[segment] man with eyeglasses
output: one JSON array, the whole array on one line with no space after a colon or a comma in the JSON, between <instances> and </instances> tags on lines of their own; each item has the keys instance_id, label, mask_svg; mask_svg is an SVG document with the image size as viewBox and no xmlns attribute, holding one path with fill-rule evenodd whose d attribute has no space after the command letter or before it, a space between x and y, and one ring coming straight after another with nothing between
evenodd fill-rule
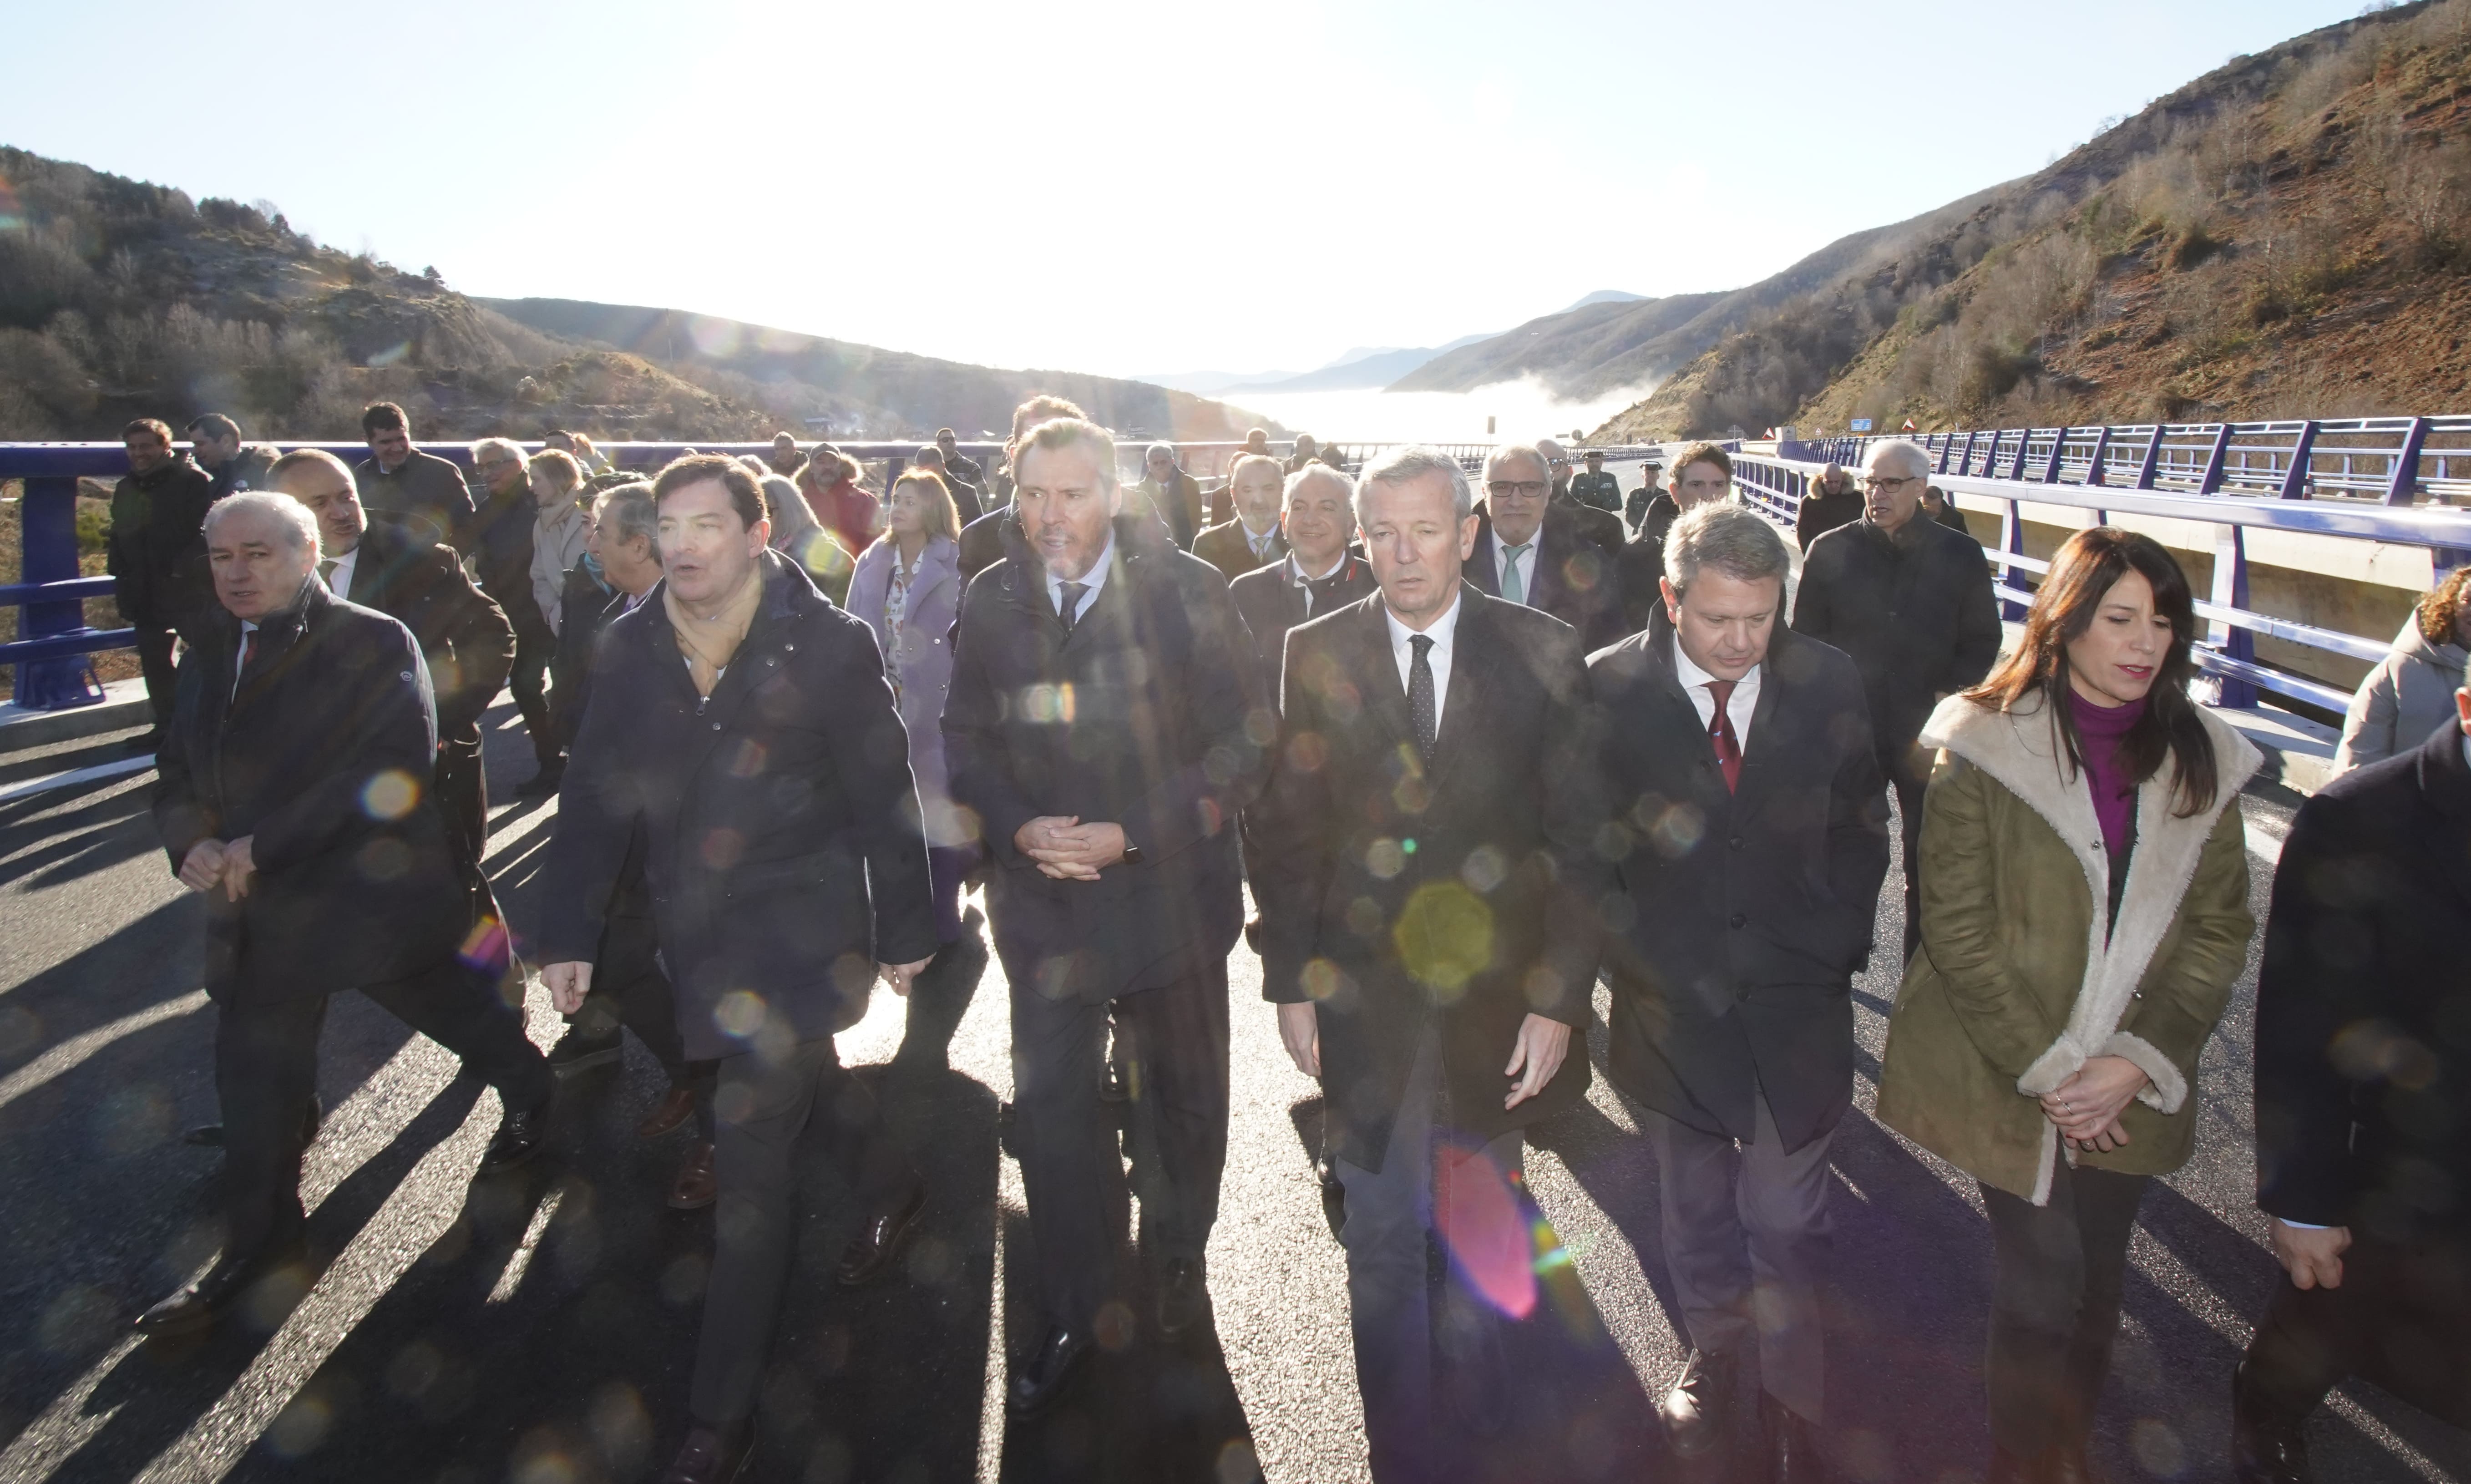
<instances>
[{"instance_id":1,"label":"man with eyeglasses","mask_svg":"<svg viewBox=\"0 0 2471 1484\"><path fill-rule=\"evenodd\" d=\"M1899 438L1872 446L1864 465L1864 508L1860 519L1816 538L1806 553L1791 627L1851 654L1863 675L1880 767L1894 786L1901 820L1905 878L1905 949L1908 958L1920 939L1918 851L1929 762L1916 744L1920 729L1940 698L1981 681L1999 654L2003 634L1982 550L1967 537L1919 514L1931 468L1930 457L1919 445Z\"/></svg>"},{"instance_id":2,"label":"man with eyeglasses","mask_svg":"<svg viewBox=\"0 0 2471 1484\"><path fill-rule=\"evenodd\" d=\"M1580 532L1573 509L1551 501L1551 458L1541 444L1497 446L1486 460L1485 503L1478 508L1479 528L1473 548L1463 565L1465 578L1488 595L1544 611L1577 630L1588 651L1621 638L1621 606L1614 557Z\"/></svg>"}]
</instances>

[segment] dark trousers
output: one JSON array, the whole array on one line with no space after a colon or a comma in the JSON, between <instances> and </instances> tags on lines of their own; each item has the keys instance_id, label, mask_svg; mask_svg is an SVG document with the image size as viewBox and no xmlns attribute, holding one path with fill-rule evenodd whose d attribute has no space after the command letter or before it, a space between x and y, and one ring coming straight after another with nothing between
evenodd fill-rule
<instances>
[{"instance_id":1,"label":"dark trousers","mask_svg":"<svg viewBox=\"0 0 2471 1484\"><path fill-rule=\"evenodd\" d=\"M2049 1201L2042 1207L1988 1186L1981 1188L1993 1237L1995 1271L1987 1361L1989 1431L1996 1446L2030 1459L2052 1448L2083 1442L2106 1374L2118 1325L2129 1243L2150 1177L2071 1166L2059 1159Z\"/></svg>"},{"instance_id":2,"label":"dark trousers","mask_svg":"<svg viewBox=\"0 0 2471 1484\"><path fill-rule=\"evenodd\" d=\"M176 631L155 620L139 620L134 624L134 644L140 663L142 679L152 710L153 726L159 729L169 724L174 707L176 669L174 651Z\"/></svg>"},{"instance_id":3,"label":"dark trousers","mask_svg":"<svg viewBox=\"0 0 2471 1484\"><path fill-rule=\"evenodd\" d=\"M2341 1380L2360 1376L2456 1426L2471 1427L2471 1233L2398 1243L2355 1231L2355 1242L2344 1254L2341 1286L2302 1290L2281 1278L2247 1354L2243 1378L2266 1403L2286 1417L2303 1417Z\"/></svg>"},{"instance_id":4,"label":"dark trousers","mask_svg":"<svg viewBox=\"0 0 2471 1484\"><path fill-rule=\"evenodd\" d=\"M459 734L441 737L434 782L438 805L460 863L476 874L485 855L487 832L487 804L478 722L466 724Z\"/></svg>"},{"instance_id":5,"label":"dark trousers","mask_svg":"<svg viewBox=\"0 0 2471 1484\"><path fill-rule=\"evenodd\" d=\"M1910 738L1903 746L1883 750L1878 761L1894 789L1899 817L1904 891L1905 960L1909 961L1920 943L1919 845L1930 759Z\"/></svg>"},{"instance_id":6,"label":"dark trousers","mask_svg":"<svg viewBox=\"0 0 2471 1484\"><path fill-rule=\"evenodd\" d=\"M812 1127L852 1187L863 1218L897 1207L918 1180L892 1140L881 1133L875 1098L840 1063L829 1039L802 1043L784 1058L750 1052L720 1059L715 1102L719 1111L714 1158L719 1196L715 1211L716 1246L690 1398L691 1412L699 1423L731 1427L752 1415L794 1247L793 1213L801 1140Z\"/></svg>"},{"instance_id":7,"label":"dark trousers","mask_svg":"<svg viewBox=\"0 0 2471 1484\"><path fill-rule=\"evenodd\" d=\"M929 853L940 947L926 969L913 979L906 1001L904 1036L894 1063L906 1068L947 1068L950 1045L969 1008L989 959L985 941L966 929L959 902L962 884L977 860L977 848L930 846Z\"/></svg>"},{"instance_id":8,"label":"dark trousers","mask_svg":"<svg viewBox=\"0 0 2471 1484\"><path fill-rule=\"evenodd\" d=\"M597 956L593 984L581 1008L569 1021L583 1035L594 1040L614 1037L622 1030L631 1031L661 1065L672 1085L685 1087L695 1094L694 1116L700 1139L710 1143L716 1138L712 1102L718 1063L711 1060L689 1061L677 1024L673 988L658 959L655 928L649 917L614 915L605 920Z\"/></svg>"},{"instance_id":9,"label":"dark trousers","mask_svg":"<svg viewBox=\"0 0 2471 1484\"><path fill-rule=\"evenodd\" d=\"M1154 1260L1203 1257L1217 1212L1225 1158L1230 1084L1228 983L1223 960L1188 979L1094 1003L1046 998L1029 976L1013 976L1010 992L1017 1138L1044 1307L1049 1322L1087 1332L1106 1297L1115 1262L1109 1210L1122 1178L1116 1135L1099 1094L1110 1006L1125 1051L1143 1252Z\"/></svg>"},{"instance_id":10,"label":"dark trousers","mask_svg":"<svg viewBox=\"0 0 2471 1484\"><path fill-rule=\"evenodd\" d=\"M519 603L505 604L515 630L517 648L507 683L529 733L536 760L544 765L561 755L561 742L549 701L548 676L556 653L556 639L528 591Z\"/></svg>"},{"instance_id":11,"label":"dark trousers","mask_svg":"<svg viewBox=\"0 0 2471 1484\"><path fill-rule=\"evenodd\" d=\"M1822 1301L1832 1248L1828 1208L1828 1157L1832 1130L1793 1152L1784 1150L1764 1095L1754 1097L1753 1139L1740 1143L1648 1111L1646 1130L1659 1166L1663 1250L1691 1344L1707 1354L1738 1357L1755 1352L1763 1388L1790 1410L1815 1424L1824 1422L1824 1319Z\"/></svg>"},{"instance_id":12,"label":"dark trousers","mask_svg":"<svg viewBox=\"0 0 2471 1484\"><path fill-rule=\"evenodd\" d=\"M1431 1286L1436 1209L1447 1200L1447 1184L1475 1160L1488 1161L1501 1176L1523 1179L1523 1135L1516 1129L1475 1148L1452 1138L1442 1099L1438 1037L1428 1028L1421 1038L1379 1171L1368 1170L1341 1157L1333 1163L1344 1190L1344 1220L1339 1236L1347 1256L1353 1347L1370 1449L1371 1472L1377 1484L1416 1484L1440 1476L1440 1450L1434 1447L1436 1346L1464 1391L1504 1394L1508 1381L1499 1317L1491 1305L1470 1288L1456 1263L1449 1264L1438 1306Z\"/></svg>"},{"instance_id":13,"label":"dark trousers","mask_svg":"<svg viewBox=\"0 0 2471 1484\"><path fill-rule=\"evenodd\" d=\"M263 1002L225 1003L220 1007L216 1040L216 1080L224 1136L225 1254L247 1258L296 1238L305 1218L297 1193L303 1128L315 1096L318 1043L328 997L309 995ZM535 1106L549 1098L554 1082L543 1057L525 1036L522 1019L487 983L452 957L423 974L361 989L397 1019L459 1055L466 1071L494 1086L509 1110Z\"/></svg>"}]
</instances>

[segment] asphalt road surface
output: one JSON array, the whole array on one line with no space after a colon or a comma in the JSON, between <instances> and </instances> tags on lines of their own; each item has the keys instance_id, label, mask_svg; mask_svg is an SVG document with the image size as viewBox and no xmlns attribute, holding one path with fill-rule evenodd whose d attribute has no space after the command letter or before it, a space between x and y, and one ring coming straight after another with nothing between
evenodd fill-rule
<instances>
[{"instance_id":1,"label":"asphalt road surface","mask_svg":"<svg viewBox=\"0 0 2471 1484\"><path fill-rule=\"evenodd\" d=\"M180 1142L181 1128L212 1118L211 1011L199 988L200 916L153 844L146 776L0 808L0 1480L348 1480L378 1484L560 1484L652 1478L676 1446L711 1237L711 1213L671 1213L661 1199L690 1133L640 1142L631 1126L661 1090L658 1070L633 1046L624 1068L568 1084L552 1152L512 1176L473 1179L498 1109L444 1054L357 996L340 997L328 1021L319 1081L329 1116L303 1182L322 1272L312 1288L181 1347L140 1346L129 1321L212 1256L214 1155ZM1135 1259L1117 1345L1071 1402L1036 1426L1007 1426L1000 1402L1007 1344L1026 1343L1026 1226L999 1113L1011 1086L1002 981L990 967L941 1076L898 1080L880 1068L901 1037L903 1006L885 993L839 1046L875 1081L931 1184L932 1207L901 1278L854 1293L826 1279L851 1219L842 1190L816 1169L766 1390L761 1479L812 1483L916 1480L1349 1481L1367 1476L1346 1324L1343 1261L1309 1166L1319 1131L1316 1089L1283 1055L1249 952L1234 959L1235 1105L1223 1213L1210 1255L1216 1333L1174 1347L1153 1339ZM1473 1477L1497 1481L1683 1478L1658 1442L1650 1407L1683 1359L1657 1235L1658 1181L1633 1110L1599 1077L1588 1105L1535 1130L1528 1170L1552 1262L1512 1341L1518 1385L1506 1432L1453 1442ZM1843 1477L1863 1484L1976 1478L1987 1452L1981 1375L1989 1239L1972 1184L1857 1114L1837 1136L1828 1434ZM2114 1379L2102 1408L2098 1457L2115 1479L2225 1479L2229 1372L2274 1277L2251 1198L2248 980L2205 1056L2198 1156L2145 1205ZM2471 1472L2466 1440L2363 1385L2320 1414L2312 1438L2327 1480L2446 1479ZM490 864L518 930L531 923L553 805L506 804L495 813ZM1866 1110L1895 977L1883 961L1855 987ZM2246 799L2261 918L2269 862L2295 800L2270 789ZM502 798L530 768L509 706L493 714L490 759ZM0 760L0 784L107 756L104 743ZM546 1045L559 1027L534 990L531 1033ZM1883 893L1879 941L1901 941L1894 893Z\"/></svg>"}]
</instances>

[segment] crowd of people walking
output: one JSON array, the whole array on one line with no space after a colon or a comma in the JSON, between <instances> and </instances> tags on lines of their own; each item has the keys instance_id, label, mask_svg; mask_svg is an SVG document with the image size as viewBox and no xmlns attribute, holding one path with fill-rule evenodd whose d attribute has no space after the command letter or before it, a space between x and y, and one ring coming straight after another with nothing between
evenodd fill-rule
<instances>
[{"instance_id":1,"label":"crowd of people walking","mask_svg":"<svg viewBox=\"0 0 2471 1484\"><path fill-rule=\"evenodd\" d=\"M1735 499L1725 447L1687 445L1636 490L1549 440L1494 447L1474 478L1454 456L1404 446L1361 463L1305 439L1283 460L1259 433L1210 489L1163 443L1124 481L1114 436L1058 397L1024 403L992 474L943 431L878 496L854 457L783 436L761 459L690 453L647 477L616 468L580 434L474 444L473 475L414 446L401 408L366 410L367 460L246 449L232 421L130 425L110 552L155 709L156 822L173 871L205 898L220 1122L193 1136L224 1149L222 1256L139 1321L151 1336L200 1331L303 1254L298 1164L318 1130L317 1039L330 995L354 987L460 1057L503 1100L484 1176L539 1153L563 1076L616 1060L630 1030L670 1080L639 1133L697 1128L668 1203L715 1210L711 1276L671 1484L738 1478L758 1445L757 1398L790 1262L802 1139L829 1150L859 1209L835 1282L884 1281L921 1218L927 1185L834 1044L881 980L908 1001L898 1067L939 1072L991 953L1004 971L1038 1329L1013 1357L1008 1407L1038 1416L1078 1384L1122 1302L1109 1209L1128 1158L1153 1326L1170 1339L1210 1322L1208 1258L1228 1151L1232 953L1249 944L1285 1052L1325 1093L1323 1176L1335 1210L1373 1476L1386 1483L1452 1477L1454 1430L1497 1428L1508 1383L1503 1312L1451 1212L1524 1200L1525 1131L1587 1096L1598 988L1609 996L1607 1077L1635 1107L1660 1184L1662 1254L1690 1354L1658 1405L1672 1453L1704 1460L1753 1437L1762 1478L1824 1478L1831 1141L1854 1105L1853 977L1881 954L1901 964L1876 1117L1979 1184L1994 1260L1986 1374L1992 1480L2083 1480L2140 1203L2195 1147L2201 1054L2247 961L2250 860L2237 799L2260 754L2191 695L2199 621L2186 574L2154 539L2106 525L2059 547L2014 638L2004 635L1987 566L1918 444L1890 440L1815 480L1793 536ZM2343 1377L2366 1376L2457 1425L2471 1424L2471 993L2460 938L2471 914L2471 592L2458 572L2428 597L2351 711L2339 778L2300 809L2273 882L2255 1020L2259 1195L2285 1277L2231 1385L2242 1480L2308 1480L2303 1419ZM506 933L486 874L480 715L510 688L556 817L528 954L568 1026L544 1054L499 989ZM1904 942L1873 943L1880 889L1901 859Z\"/></svg>"}]
</instances>

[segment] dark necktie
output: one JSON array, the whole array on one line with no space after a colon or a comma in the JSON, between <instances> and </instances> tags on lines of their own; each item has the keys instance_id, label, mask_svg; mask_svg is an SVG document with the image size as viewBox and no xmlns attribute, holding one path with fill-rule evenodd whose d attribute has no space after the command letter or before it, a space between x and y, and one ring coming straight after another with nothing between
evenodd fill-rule
<instances>
[{"instance_id":1,"label":"dark necktie","mask_svg":"<svg viewBox=\"0 0 2471 1484\"><path fill-rule=\"evenodd\" d=\"M1716 759L1723 772L1730 792L1736 789L1742 764L1742 755L1729 710L1730 699L1738 682L1728 680L1713 680L1706 684L1716 702L1708 732Z\"/></svg>"},{"instance_id":2,"label":"dark necktie","mask_svg":"<svg viewBox=\"0 0 2471 1484\"><path fill-rule=\"evenodd\" d=\"M1429 636L1418 634L1409 636L1413 653L1410 666L1408 699L1412 725L1421 756L1429 763L1434 752L1437 739L1437 694L1428 656L1434 642Z\"/></svg>"},{"instance_id":3,"label":"dark necktie","mask_svg":"<svg viewBox=\"0 0 2471 1484\"><path fill-rule=\"evenodd\" d=\"M337 558L321 558L318 568L318 576L322 585L326 586L333 593L333 575L338 563ZM338 592L335 596L343 596Z\"/></svg>"},{"instance_id":4,"label":"dark necktie","mask_svg":"<svg viewBox=\"0 0 2471 1484\"><path fill-rule=\"evenodd\" d=\"M1082 600L1089 590L1087 583L1062 582L1059 586L1060 600L1059 616L1068 639L1078 619Z\"/></svg>"}]
</instances>

